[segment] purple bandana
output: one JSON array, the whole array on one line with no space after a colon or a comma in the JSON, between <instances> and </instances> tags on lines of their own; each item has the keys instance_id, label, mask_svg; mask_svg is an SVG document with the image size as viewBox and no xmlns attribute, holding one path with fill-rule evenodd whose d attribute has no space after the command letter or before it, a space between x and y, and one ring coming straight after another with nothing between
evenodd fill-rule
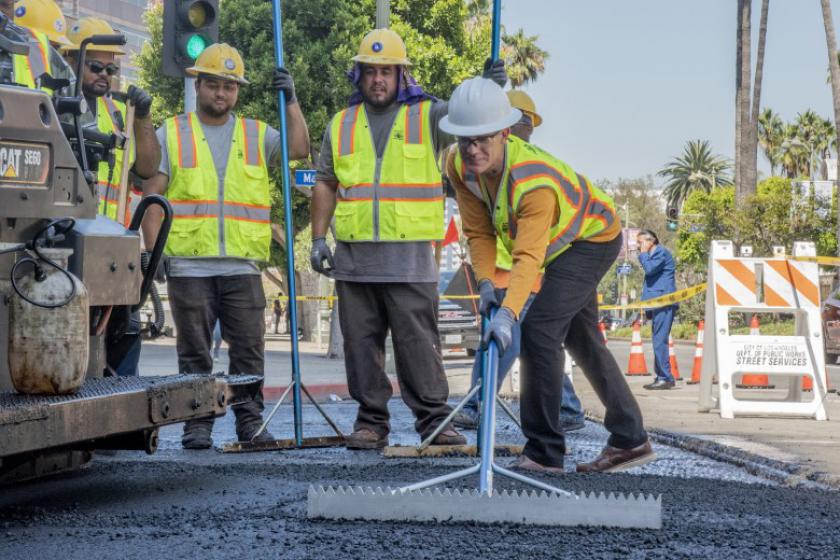
<instances>
[{"instance_id":1,"label":"purple bandana","mask_svg":"<svg viewBox=\"0 0 840 560\"><path fill-rule=\"evenodd\" d=\"M439 101L436 97L426 93L411 74L402 66L398 66L398 78L399 90L396 98L396 102L402 104L412 105L424 100ZM349 106L354 106L363 102L363 98L359 88L359 84L361 76L361 63L355 63L352 69L346 75L356 89L351 95L349 99Z\"/></svg>"}]
</instances>

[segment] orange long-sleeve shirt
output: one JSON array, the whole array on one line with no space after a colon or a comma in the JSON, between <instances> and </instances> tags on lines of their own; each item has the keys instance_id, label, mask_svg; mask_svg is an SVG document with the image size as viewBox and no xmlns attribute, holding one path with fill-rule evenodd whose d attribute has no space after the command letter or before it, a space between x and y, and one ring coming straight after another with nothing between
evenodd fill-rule
<instances>
[{"instance_id":1,"label":"orange long-sleeve shirt","mask_svg":"<svg viewBox=\"0 0 840 560\"><path fill-rule=\"evenodd\" d=\"M554 192L548 188L529 191L521 198L516 212L517 232L512 253L513 267L510 273L507 293L502 305L509 308L518 317L534 286L538 283L549 240L549 230L559 219L559 211ZM473 268L478 281L485 279L493 281L496 277L496 230L484 201L472 194L455 172L455 150L449 153L447 161L447 173L455 190L464 232L468 239ZM611 227L588 240L594 242L609 242L620 234L620 223L616 220ZM499 186L487 184L488 191L494 201Z\"/></svg>"}]
</instances>

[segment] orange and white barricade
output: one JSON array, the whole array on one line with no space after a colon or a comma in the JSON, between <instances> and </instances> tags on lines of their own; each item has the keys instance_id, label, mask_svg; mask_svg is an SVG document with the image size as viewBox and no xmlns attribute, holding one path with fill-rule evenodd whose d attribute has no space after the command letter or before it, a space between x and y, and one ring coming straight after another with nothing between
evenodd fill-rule
<instances>
[{"instance_id":1,"label":"orange and white barricade","mask_svg":"<svg viewBox=\"0 0 840 560\"><path fill-rule=\"evenodd\" d=\"M819 420L827 420L824 402L827 387L821 319L818 265L814 263L790 260L781 251L775 250L772 258L735 258L732 241L714 240L711 245L706 302L705 326L710 335L706 337L700 384L699 411L720 410L721 417L731 419L738 415L764 415L810 417ZM795 335L789 336L731 335L729 331L729 312L748 313L777 313L792 314L795 319ZM769 374L778 379L788 377L787 395L774 400L750 400L734 397L735 380L746 374ZM795 242L793 256L816 256L815 244L808 242ZM804 402L800 379L803 375L811 378L815 388L810 398ZM720 378L716 396L712 381L715 375Z\"/></svg>"}]
</instances>

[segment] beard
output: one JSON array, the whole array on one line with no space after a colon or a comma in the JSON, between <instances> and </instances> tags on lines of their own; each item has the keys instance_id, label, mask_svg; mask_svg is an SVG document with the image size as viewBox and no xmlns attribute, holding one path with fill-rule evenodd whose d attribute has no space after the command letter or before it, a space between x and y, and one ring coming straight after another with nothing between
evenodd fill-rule
<instances>
[{"instance_id":1,"label":"beard","mask_svg":"<svg viewBox=\"0 0 840 560\"><path fill-rule=\"evenodd\" d=\"M376 109L384 109L388 107L393 104L397 97L398 92L396 90L393 94L382 100L374 99L371 98L362 91L362 97L365 103Z\"/></svg>"},{"instance_id":2,"label":"beard","mask_svg":"<svg viewBox=\"0 0 840 560\"><path fill-rule=\"evenodd\" d=\"M222 117L229 113L232 107L227 106L223 109L219 109L212 103L207 104L203 104L201 107L202 112L212 117Z\"/></svg>"}]
</instances>

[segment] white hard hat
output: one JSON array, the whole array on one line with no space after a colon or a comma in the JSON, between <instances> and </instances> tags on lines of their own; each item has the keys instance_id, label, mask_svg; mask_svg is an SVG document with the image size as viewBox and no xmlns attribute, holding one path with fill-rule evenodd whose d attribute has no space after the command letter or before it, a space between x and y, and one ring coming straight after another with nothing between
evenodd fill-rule
<instances>
[{"instance_id":1,"label":"white hard hat","mask_svg":"<svg viewBox=\"0 0 840 560\"><path fill-rule=\"evenodd\" d=\"M521 117L521 111L512 107L507 96L499 85L489 79L477 77L466 80L455 89L449 101L448 114L442 118L439 124L441 130L450 135L462 137L480 136L494 133L505 129L516 123Z\"/></svg>"}]
</instances>

